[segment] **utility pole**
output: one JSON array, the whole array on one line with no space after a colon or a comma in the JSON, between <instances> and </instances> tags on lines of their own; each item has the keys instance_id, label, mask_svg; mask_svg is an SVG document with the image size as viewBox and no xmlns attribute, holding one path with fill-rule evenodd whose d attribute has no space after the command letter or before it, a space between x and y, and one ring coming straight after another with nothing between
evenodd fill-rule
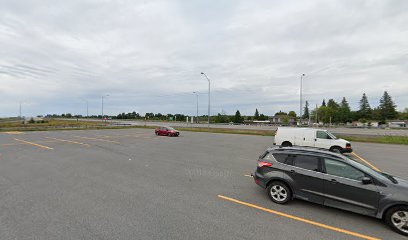
<instances>
[{"instance_id":1,"label":"utility pole","mask_svg":"<svg viewBox=\"0 0 408 240\"><path fill-rule=\"evenodd\" d=\"M300 126L302 126L302 91L303 77L306 75L303 73L300 78L300 109L299 114L300 112L299 119Z\"/></svg>"},{"instance_id":2,"label":"utility pole","mask_svg":"<svg viewBox=\"0 0 408 240\"><path fill-rule=\"evenodd\" d=\"M196 96L196 123L198 123L198 107L199 99L198 92L193 92Z\"/></svg>"}]
</instances>

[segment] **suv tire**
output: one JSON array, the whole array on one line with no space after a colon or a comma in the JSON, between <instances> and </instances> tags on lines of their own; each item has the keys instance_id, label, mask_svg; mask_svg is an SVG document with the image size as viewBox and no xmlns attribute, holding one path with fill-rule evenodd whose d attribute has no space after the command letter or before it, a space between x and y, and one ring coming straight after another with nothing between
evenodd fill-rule
<instances>
[{"instance_id":1,"label":"suv tire","mask_svg":"<svg viewBox=\"0 0 408 240\"><path fill-rule=\"evenodd\" d=\"M273 202L280 204L284 204L288 202L292 199L292 192L290 188L285 184L283 182L277 181L275 181L268 185L267 191L268 195Z\"/></svg>"},{"instance_id":2,"label":"suv tire","mask_svg":"<svg viewBox=\"0 0 408 240\"><path fill-rule=\"evenodd\" d=\"M386 223L395 231L403 235L408 236L408 206L397 206L392 208L387 211L384 218Z\"/></svg>"}]
</instances>

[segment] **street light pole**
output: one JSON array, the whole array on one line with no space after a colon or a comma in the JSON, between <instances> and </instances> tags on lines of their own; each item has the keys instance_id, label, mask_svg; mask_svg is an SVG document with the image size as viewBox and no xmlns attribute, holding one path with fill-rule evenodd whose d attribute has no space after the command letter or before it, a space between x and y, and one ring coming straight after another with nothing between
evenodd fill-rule
<instances>
[{"instance_id":1,"label":"street light pole","mask_svg":"<svg viewBox=\"0 0 408 240\"><path fill-rule=\"evenodd\" d=\"M106 94L108 95L102 95L102 122L104 118L104 97L108 97L110 95Z\"/></svg>"},{"instance_id":2,"label":"street light pole","mask_svg":"<svg viewBox=\"0 0 408 240\"><path fill-rule=\"evenodd\" d=\"M306 74L302 74L300 78L300 104L299 108L300 106L300 112L299 110L300 115L299 116L299 122L301 127L302 125L302 90L303 78L305 75Z\"/></svg>"},{"instance_id":3,"label":"street light pole","mask_svg":"<svg viewBox=\"0 0 408 240\"><path fill-rule=\"evenodd\" d=\"M205 76L208 81L208 128L210 128L210 80L204 72L201 72L201 74Z\"/></svg>"},{"instance_id":4,"label":"street light pole","mask_svg":"<svg viewBox=\"0 0 408 240\"><path fill-rule=\"evenodd\" d=\"M90 108L88 108L89 104L88 106L88 100L84 99L81 99L86 102L86 107L87 119L89 117L89 113L88 109Z\"/></svg>"},{"instance_id":5,"label":"street light pole","mask_svg":"<svg viewBox=\"0 0 408 240\"><path fill-rule=\"evenodd\" d=\"M22 104L20 100L19 105L19 118L21 121L22 117Z\"/></svg>"},{"instance_id":6,"label":"street light pole","mask_svg":"<svg viewBox=\"0 0 408 240\"><path fill-rule=\"evenodd\" d=\"M196 108L197 106L196 111L196 123L198 123L198 105L199 99L198 92L193 92L196 96L196 101L197 99L196 104L197 105Z\"/></svg>"}]
</instances>

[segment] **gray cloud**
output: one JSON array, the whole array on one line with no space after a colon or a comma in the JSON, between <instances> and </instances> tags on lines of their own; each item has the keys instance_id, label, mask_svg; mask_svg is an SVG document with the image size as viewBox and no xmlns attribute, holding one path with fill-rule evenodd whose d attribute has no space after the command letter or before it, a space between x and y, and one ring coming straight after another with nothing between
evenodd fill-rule
<instances>
[{"instance_id":1,"label":"gray cloud","mask_svg":"<svg viewBox=\"0 0 408 240\"><path fill-rule=\"evenodd\" d=\"M304 84L304 96L313 105L321 102L323 98L335 98L339 101L344 95L355 108L363 92L368 94L371 105L376 106L383 91L388 90L401 110L408 105L408 14L408 2L403 0L385 1L317 1L195 1L98 1L94 0L72 1L17 1L5 0L0 9L0 116L17 116L19 100L23 102L23 111L25 115L68 112L84 114L84 98L90 102L90 114L98 114L100 110L100 97L104 94L112 95L106 100L106 112L113 114L125 111L195 113L195 97L193 91L200 92L200 113L206 112L207 82L199 73L203 70L212 80L212 105L214 114L223 110L230 114L239 109L246 114L253 114L255 108L259 108L263 113L272 114L277 111L298 110L299 74L306 73Z\"/></svg>"}]
</instances>

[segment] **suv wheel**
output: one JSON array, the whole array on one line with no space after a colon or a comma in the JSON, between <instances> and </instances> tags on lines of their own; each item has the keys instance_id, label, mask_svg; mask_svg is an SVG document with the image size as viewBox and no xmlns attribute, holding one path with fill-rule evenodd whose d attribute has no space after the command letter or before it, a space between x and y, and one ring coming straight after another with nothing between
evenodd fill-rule
<instances>
[{"instance_id":1,"label":"suv wheel","mask_svg":"<svg viewBox=\"0 0 408 240\"><path fill-rule=\"evenodd\" d=\"M389 209L385 216L385 220L388 225L395 231L403 235L408 236L408 206L399 206Z\"/></svg>"},{"instance_id":2,"label":"suv wheel","mask_svg":"<svg viewBox=\"0 0 408 240\"><path fill-rule=\"evenodd\" d=\"M279 204L284 204L291 200L292 196L292 193L290 189L284 183L277 181L275 181L270 184L267 189L268 193L269 196L272 201Z\"/></svg>"}]
</instances>

